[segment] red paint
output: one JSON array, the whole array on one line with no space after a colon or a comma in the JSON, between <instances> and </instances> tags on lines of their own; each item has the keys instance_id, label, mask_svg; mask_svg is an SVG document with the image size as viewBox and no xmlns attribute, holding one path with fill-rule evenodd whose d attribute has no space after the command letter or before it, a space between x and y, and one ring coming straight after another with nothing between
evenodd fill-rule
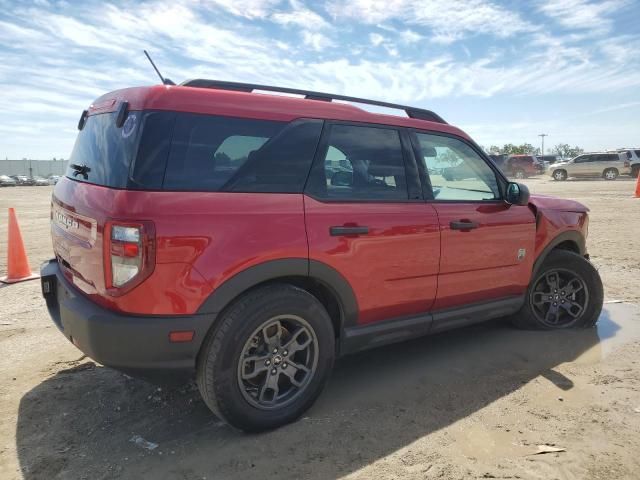
<instances>
[{"instance_id":1,"label":"red paint","mask_svg":"<svg viewBox=\"0 0 640 480\"><path fill-rule=\"evenodd\" d=\"M534 261L535 217L528 207L512 206L501 203L494 204L470 203L436 203L435 207L439 217L442 236L442 250L438 286L438 296L434 309L442 309L524 293L528 285L531 269ZM452 230L449 225L451 221L459 221L464 219L479 223L479 227L468 231ZM520 249L525 249L524 259L519 260L518 256Z\"/></svg>"},{"instance_id":2,"label":"red paint","mask_svg":"<svg viewBox=\"0 0 640 480\"><path fill-rule=\"evenodd\" d=\"M437 215L432 205L421 203L323 203L305 196L305 206L310 258L328 264L344 276L351 285L356 295L360 312L358 321L365 323L428 311L432 306L436 297L440 244L440 237ZM331 237L329 233L330 226L369 226L369 235Z\"/></svg>"},{"instance_id":3,"label":"red paint","mask_svg":"<svg viewBox=\"0 0 640 480\"><path fill-rule=\"evenodd\" d=\"M298 118L309 118L328 119L374 123L410 127L454 134L469 139L466 133L451 125L392 115L372 113L350 104L303 99L295 97L189 87L156 85L149 87L135 87L107 93L95 101L89 109L89 114L103 113L117 110L120 101L128 101L130 110L143 110L148 109L209 114L246 118L281 121L291 121Z\"/></svg>"},{"instance_id":4,"label":"red paint","mask_svg":"<svg viewBox=\"0 0 640 480\"><path fill-rule=\"evenodd\" d=\"M532 197L530 207L509 206L501 203L449 203L427 202L382 203L323 203L302 194L264 194L140 191L117 190L62 178L55 187L52 206L52 233L54 248L67 278L94 301L115 311L144 315L183 315L195 313L208 296L227 280L250 267L272 260L296 258L317 260L334 268L348 281L355 294L359 309L358 322L368 323L523 293L527 289L534 260L556 235L573 229L587 236L587 209L579 203L537 196ZM102 96L90 109L91 114L115 110L120 100L128 100L131 110L156 109L289 121L302 117L323 118L414 127L468 137L455 127L420 120L370 113L350 105L268 95L179 87L157 86L122 90ZM146 279L116 293L109 285L109 226L114 222L125 225L143 225L154 232L141 245L151 256ZM328 233L332 226L367 226L369 234L333 237ZM451 230L450 221L470 220L480 225L469 231ZM134 255L133 250L122 247L123 255Z\"/></svg>"}]
</instances>

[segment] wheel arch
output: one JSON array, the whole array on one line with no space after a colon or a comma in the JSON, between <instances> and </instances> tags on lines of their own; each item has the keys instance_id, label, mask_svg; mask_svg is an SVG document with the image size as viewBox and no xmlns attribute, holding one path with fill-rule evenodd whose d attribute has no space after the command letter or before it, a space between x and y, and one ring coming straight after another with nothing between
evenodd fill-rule
<instances>
[{"instance_id":1,"label":"wheel arch","mask_svg":"<svg viewBox=\"0 0 640 480\"><path fill-rule=\"evenodd\" d=\"M345 326L357 324L358 309L356 297L349 283L340 273L330 266L321 262L304 258L289 258L268 261L248 268L236 274L224 282L211 293L198 309L198 314L213 314L217 317L238 298L248 291L265 285L279 282L291 284L303 289L314 295L327 310L332 321L336 337L340 337Z\"/></svg>"},{"instance_id":2,"label":"wheel arch","mask_svg":"<svg viewBox=\"0 0 640 480\"><path fill-rule=\"evenodd\" d=\"M586 256L586 240L581 232L573 230L570 231L562 232L551 240L543 249L534 263L532 274L532 280L536 275L544 261L551 252L555 250L566 250L571 251L582 256Z\"/></svg>"}]
</instances>

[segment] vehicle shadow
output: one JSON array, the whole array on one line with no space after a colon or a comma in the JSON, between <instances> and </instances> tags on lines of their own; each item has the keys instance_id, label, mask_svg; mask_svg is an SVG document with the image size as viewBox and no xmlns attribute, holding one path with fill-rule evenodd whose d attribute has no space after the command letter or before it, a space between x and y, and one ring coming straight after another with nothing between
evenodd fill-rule
<instances>
[{"instance_id":1,"label":"vehicle shadow","mask_svg":"<svg viewBox=\"0 0 640 480\"><path fill-rule=\"evenodd\" d=\"M585 358L597 358L604 344L619 334L619 315L629 315L621 305L606 305L597 329L548 332L517 331L502 320L373 350L341 359L325 392L313 408L298 422L261 435L246 435L225 426L209 413L193 385L159 389L147 383L90 363L72 363L26 393L20 402L16 436L20 466L25 479L80 478L226 478L335 478L351 473L463 418L518 389L538 376L544 376L564 391L573 388L571 380L553 370L559 364ZM137 435L159 445L151 451L130 440Z\"/></svg>"}]
</instances>

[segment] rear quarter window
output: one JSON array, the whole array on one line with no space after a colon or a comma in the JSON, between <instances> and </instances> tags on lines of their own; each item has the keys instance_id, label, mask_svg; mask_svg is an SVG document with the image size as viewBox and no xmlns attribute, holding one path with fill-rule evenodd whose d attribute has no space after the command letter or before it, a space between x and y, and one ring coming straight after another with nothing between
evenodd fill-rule
<instances>
[{"instance_id":1,"label":"rear quarter window","mask_svg":"<svg viewBox=\"0 0 640 480\"><path fill-rule=\"evenodd\" d=\"M299 120L292 123L188 114L177 114L163 186L164 190L298 193L302 191L313 159L322 128L322 120Z\"/></svg>"}]
</instances>

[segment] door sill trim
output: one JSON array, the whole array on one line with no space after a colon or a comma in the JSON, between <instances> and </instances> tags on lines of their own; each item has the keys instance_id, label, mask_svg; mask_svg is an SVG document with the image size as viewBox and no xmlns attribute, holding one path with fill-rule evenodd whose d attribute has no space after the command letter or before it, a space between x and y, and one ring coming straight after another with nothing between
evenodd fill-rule
<instances>
[{"instance_id":1,"label":"door sill trim","mask_svg":"<svg viewBox=\"0 0 640 480\"><path fill-rule=\"evenodd\" d=\"M509 315L518 311L524 303L525 295L518 295L482 302L416 315L391 319L370 324L345 328L342 335L340 345L340 355L345 355L380 346L461 327Z\"/></svg>"}]
</instances>

